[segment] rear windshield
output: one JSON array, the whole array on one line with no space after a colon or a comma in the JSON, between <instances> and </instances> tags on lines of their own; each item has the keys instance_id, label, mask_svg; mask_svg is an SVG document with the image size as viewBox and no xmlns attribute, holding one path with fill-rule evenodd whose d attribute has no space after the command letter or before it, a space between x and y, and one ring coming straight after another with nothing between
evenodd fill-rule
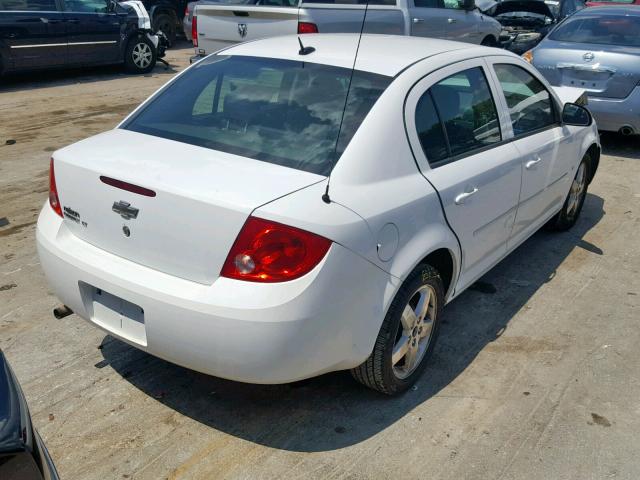
<instances>
[{"instance_id":1,"label":"rear windshield","mask_svg":"<svg viewBox=\"0 0 640 480\"><path fill-rule=\"evenodd\" d=\"M602 45L612 45L640 47L640 16L632 16L610 15L609 16L591 17L577 17L569 20L558 27L550 36L551 40L567 42L599 44Z\"/></svg>"},{"instance_id":2,"label":"rear windshield","mask_svg":"<svg viewBox=\"0 0 640 480\"><path fill-rule=\"evenodd\" d=\"M200 62L179 78L121 128L129 130L200 146L327 176L370 109L390 82L390 77L358 71L348 69L298 61L239 56L213 56Z\"/></svg>"}]
</instances>

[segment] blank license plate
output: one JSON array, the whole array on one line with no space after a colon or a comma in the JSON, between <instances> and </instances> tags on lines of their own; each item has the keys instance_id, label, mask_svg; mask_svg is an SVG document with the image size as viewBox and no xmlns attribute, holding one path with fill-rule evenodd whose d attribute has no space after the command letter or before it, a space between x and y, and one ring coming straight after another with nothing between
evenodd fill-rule
<instances>
[{"instance_id":1,"label":"blank license plate","mask_svg":"<svg viewBox=\"0 0 640 480\"><path fill-rule=\"evenodd\" d=\"M92 288L92 302L93 310L91 320L106 329L117 335L146 347L146 335L144 317L144 310L140 307L128 301L97 288Z\"/></svg>"}]
</instances>

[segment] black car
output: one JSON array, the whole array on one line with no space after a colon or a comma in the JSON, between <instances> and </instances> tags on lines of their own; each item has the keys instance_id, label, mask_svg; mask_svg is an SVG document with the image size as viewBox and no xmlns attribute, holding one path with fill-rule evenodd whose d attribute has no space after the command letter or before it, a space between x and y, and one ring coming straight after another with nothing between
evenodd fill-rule
<instances>
[{"instance_id":1,"label":"black car","mask_svg":"<svg viewBox=\"0 0 640 480\"><path fill-rule=\"evenodd\" d=\"M43 480L58 480L58 475L50 456L39 435L32 425L28 407L21 389L2 351L0 349L0 479Z\"/></svg>"},{"instance_id":2,"label":"black car","mask_svg":"<svg viewBox=\"0 0 640 480\"><path fill-rule=\"evenodd\" d=\"M127 2L119 3L113 0L0 0L0 73L44 68L124 63L129 71L145 74L154 68L158 55L163 53L158 47L159 38L152 33L148 14L140 2Z\"/></svg>"},{"instance_id":3,"label":"black car","mask_svg":"<svg viewBox=\"0 0 640 480\"><path fill-rule=\"evenodd\" d=\"M506 0L500 2L492 8L491 15L504 26L499 40L500 46L516 53L521 54L535 47L557 23L578 10L585 8L584 0Z\"/></svg>"}]
</instances>

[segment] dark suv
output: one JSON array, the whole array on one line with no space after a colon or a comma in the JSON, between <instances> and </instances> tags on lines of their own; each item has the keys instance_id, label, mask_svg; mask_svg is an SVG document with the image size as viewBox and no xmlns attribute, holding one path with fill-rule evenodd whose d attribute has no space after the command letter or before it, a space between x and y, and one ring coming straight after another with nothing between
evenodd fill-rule
<instances>
[{"instance_id":1,"label":"dark suv","mask_svg":"<svg viewBox=\"0 0 640 480\"><path fill-rule=\"evenodd\" d=\"M129 71L143 74L154 68L158 54L158 36L152 33L148 14L139 2L118 3L113 0L0 0L0 73L36 69L105 64L124 63Z\"/></svg>"}]
</instances>

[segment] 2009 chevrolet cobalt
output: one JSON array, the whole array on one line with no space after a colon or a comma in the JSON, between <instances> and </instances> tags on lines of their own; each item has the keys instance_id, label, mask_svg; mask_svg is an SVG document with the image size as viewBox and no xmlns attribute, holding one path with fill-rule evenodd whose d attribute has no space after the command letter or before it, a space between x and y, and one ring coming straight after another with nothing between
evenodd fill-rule
<instances>
[{"instance_id":1,"label":"2009 chevrolet cobalt","mask_svg":"<svg viewBox=\"0 0 640 480\"><path fill-rule=\"evenodd\" d=\"M417 379L435 345L442 308L544 224L561 231L575 224L598 163L600 148L595 124L586 108L569 102L582 92L566 88L556 93L532 66L507 51L446 41L390 36L318 35L306 37L302 49L296 36L267 39L235 46L194 64L154 94L115 129L56 151L51 161L50 197L38 220L37 240L42 266L58 298L80 316L134 346L175 363L213 375L246 382L281 383L348 368L361 383L390 395L403 391Z\"/></svg>"}]
</instances>

